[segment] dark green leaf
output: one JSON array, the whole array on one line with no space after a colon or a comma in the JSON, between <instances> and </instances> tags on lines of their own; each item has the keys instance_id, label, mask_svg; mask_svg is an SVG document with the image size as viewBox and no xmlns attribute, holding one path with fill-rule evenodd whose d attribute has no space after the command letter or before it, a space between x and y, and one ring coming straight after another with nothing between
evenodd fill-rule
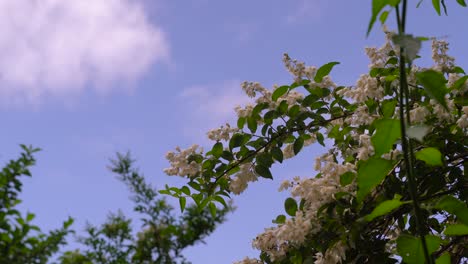
<instances>
[{"instance_id":1,"label":"dark green leaf","mask_svg":"<svg viewBox=\"0 0 468 264\"><path fill-rule=\"evenodd\" d=\"M385 11L383 12L382 12L379 18L380 21L382 25L385 24L386 21L389 14L389 11Z\"/></svg>"},{"instance_id":2,"label":"dark green leaf","mask_svg":"<svg viewBox=\"0 0 468 264\"><path fill-rule=\"evenodd\" d=\"M432 0L432 3L434 8L439 16L441 15L440 2L442 0Z\"/></svg>"},{"instance_id":3,"label":"dark green leaf","mask_svg":"<svg viewBox=\"0 0 468 264\"><path fill-rule=\"evenodd\" d=\"M382 103L382 108L383 116L386 118L392 118L393 114L394 116L396 105L397 105L397 101L395 100L387 100Z\"/></svg>"},{"instance_id":4,"label":"dark green leaf","mask_svg":"<svg viewBox=\"0 0 468 264\"><path fill-rule=\"evenodd\" d=\"M357 181L358 188L357 195L357 199L359 203L364 199L366 195L370 193L385 177L391 170L393 166L391 161L377 157L373 157L359 164L358 170Z\"/></svg>"},{"instance_id":5,"label":"dark green leaf","mask_svg":"<svg viewBox=\"0 0 468 264\"><path fill-rule=\"evenodd\" d=\"M247 123L249 130L253 133L255 133L257 129L257 122L255 118L253 117L248 117L247 119Z\"/></svg>"},{"instance_id":6,"label":"dark green leaf","mask_svg":"<svg viewBox=\"0 0 468 264\"><path fill-rule=\"evenodd\" d=\"M240 147L244 142L244 138L242 134L234 134L231 139L229 143L229 147L231 150L237 147Z\"/></svg>"},{"instance_id":7,"label":"dark green leaf","mask_svg":"<svg viewBox=\"0 0 468 264\"><path fill-rule=\"evenodd\" d=\"M444 232L445 235L452 236L457 236L468 235L468 226L463 224L453 224L448 226L447 226Z\"/></svg>"},{"instance_id":8,"label":"dark green leaf","mask_svg":"<svg viewBox=\"0 0 468 264\"><path fill-rule=\"evenodd\" d=\"M368 36L379 14L385 6L389 5L393 7L394 7L401 1L397 0L373 0L372 3L372 10L371 19L369 23L367 33L366 35Z\"/></svg>"},{"instance_id":9,"label":"dark green leaf","mask_svg":"<svg viewBox=\"0 0 468 264\"><path fill-rule=\"evenodd\" d=\"M457 0L457 3L462 6L465 7L468 5L466 3L465 0Z\"/></svg>"},{"instance_id":10,"label":"dark green leaf","mask_svg":"<svg viewBox=\"0 0 468 264\"><path fill-rule=\"evenodd\" d=\"M26 220L28 222L32 221L35 217L35 214L31 213L27 213Z\"/></svg>"},{"instance_id":11,"label":"dark green leaf","mask_svg":"<svg viewBox=\"0 0 468 264\"><path fill-rule=\"evenodd\" d=\"M287 198L285 201L284 205L286 213L291 216L295 216L297 211L298 207L296 200L292 198Z\"/></svg>"},{"instance_id":12,"label":"dark green leaf","mask_svg":"<svg viewBox=\"0 0 468 264\"><path fill-rule=\"evenodd\" d=\"M179 201L181 212L183 212L185 208L186 204L186 197L179 197Z\"/></svg>"},{"instance_id":13,"label":"dark green leaf","mask_svg":"<svg viewBox=\"0 0 468 264\"><path fill-rule=\"evenodd\" d=\"M451 258L449 253L448 252L444 252L446 253L443 253L440 257L436 259L435 264L451 264Z\"/></svg>"},{"instance_id":14,"label":"dark green leaf","mask_svg":"<svg viewBox=\"0 0 468 264\"><path fill-rule=\"evenodd\" d=\"M183 186L181 189L181 190L184 194L189 195L191 194L190 190L187 186Z\"/></svg>"},{"instance_id":15,"label":"dark green leaf","mask_svg":"<svg viewBox=\"0 0 468 264\"><path fill-rule=\"evenodd\" d=\"M239 129L242 129L244 127L246 119L245 117L240 117L237 122L237 125Z\"/></svg>"},{"instance_id":16,"label":"dark green leaf","mask_svg":"<svg viewBox=\"0 0 468 264\"><path fill-rule=\"evenodd\" d=\"M297 155L301 150L304 144L304 140L300 135L295 141L293 145L293 150L295 155Z\"/></svg>"},{"instance_id":17,"label":"dark green leaf","mask_svg":"<svg viewBox=\"0 0 468 264\"><path fill-rule=\"evenodd\" d=\"M289 90L289 86L285 85L286 86L281 86L276 89L273 93L272 96L272 100L276 102L278 99L279 98L285 94Z\"/></svg>"},{"instance_id":18,"label":"dark green leaf","mask_svg":"<svg viewBox=\"0 0 468 264\"><path fill-rule=\"evenodd\" d=\"M217 210L216 205L212 202L210 202L208 206L209 206L209 209L212 217L215 218L216 216Z\"/></svg>"},{"instance_id":19,"label":"dark green leaf","mask_svg":"<svg viewBox=\"0 0 468 264\"><path fill-rule=\"evenodd\" d=\"M278 215L275 220L272 221L272 222L277 224L281 224L285 223L286 219L286 216L284 215Z\"/></svg>"},{"instance_id":20,"label":"dark green leaf","mask_svg":"<svg viewBox=\"0 0 468 264\"><path fill-rule=\"evenodd\" d=\"M278 147L274 147L271 149L271 153L273 157L273 158L281 163L282 163L284 158L282 150Z\"/></svg>"},{"instance_id":21,"label":"dark green leaf","mask_svg":"<svg viewBox=\"0 0 468 264\"><path fill-rule=\"evenodd\" d=\"M349 171L341 175L340 176L340 185L344 187L352 183L356 176L355 173Z\"/></svg>"},{"instance_id":22,"label":"dark green leaf","mask_svg":"<svg viewBox=\"0 0 468 264\"><path fill-rule=\"evenodd\" d=\"M214 196L213 199L218 202L222 204L226 209L228 206L224 199L220 196Z\"/></svg>"},{"instance_id":23,"label":"dark green leaf","mask_svg":"<svg viewBox=\"0 0 468 264\"><path fill-rule=\"evenodd\" d=\"M260 176L264 178L274 179L273 178L269 168L265 166L261 165L256 165L255 168L255 172Z\"/></svg>"},{"instance_id":24,"label":"dark green leaf","mask_svg":"<svg viewBox=\"0 0 468 264\"><path fill-rule=\"evenodd\" d=\"M442 156L439 150L435 148L429 147L421 150L415 153L416 160L417 159L423 161L427 164L433 166L441 166L443 165L442 160Z\"/></svg>"},{"instance_id":25,"label":"dark green leaf","mask_svg":"<svg viewBox=\"0 0 468 264\"><path fill-rule=\"evenodd\" d=\"M375 124L376 130L375 134L372 136L371 141L374 147L375 155L379 157L383 154L388 152L392 149L393 145L401 136L400 125L400 121L395 119L388 119L384 119L376 120L374 124Z\"/></svg>"},{"instance_id":26,"label":"dark green leaf","mask_svg":"<svg viewBox=\"0 0 468 264\"><path fill-rule=\"evenodd\" d=\"M396 195L394 199L390 200L384 201L377 205L375 209L368 215L363 218L367 221L371 221L377 217L385 215L400 207L400 206L405 203L400 201L401 197L400 195Z\"/></svg>"},{"instance_id":27,"label":"dark green leaf","mask_svg":"<svg viewBox=\"0 0 468 264\"><path fill-rule=\"evenodd\" d=\"M468 79L468 75L462 77L456 81L455 82L451 87L451 89L457 90L461 88L467 81Z\"/></svg>"},{"instance_id":28,"label":"dark green leaf","mask_svg":"<svg viewBox=\"0 0 468 264\"><path fill-rule=\"evenodd\" d=\"M465 203L452 196L443 196L438 202L435 206L436 209L438 209L446 211L449 213L456 215L458 220L463 223L463 224L468 225L468 208Z\"/></svg>"},{"instance_id":29,"label":"dark green leaf","mask_svg":"<svg viewBox=\"0 0 468 264\"><path fill-rule=\"evenodd\" d=\"M403 234L398 237L397 242L397 250L398 254L402 257L405 263L410 264L425 264L425 259L421 241L420 238L404 234ZM425 237L429 254L431 254L437 250L442 242L440 237L430 235L426 235Z\"/></svg>"},{"instance_id":30,"label":"dark green leaf","mask_svg":"<svg viewBox=\"0 0 468 264\"><path fill-rule=\"evenodd\" d=\"M327 75L329 75L329 74L335 65L340 64L339 62L330 62L322 66L318 69L316 74L314 78L314 81L318 83L322 82L323 78Z\"/></svg>"},{"instance_id":31,"label":"dark green leaf","mask_svg":"<svg viewBox=\"0 0 468 264\"><path fill-rule=\"evenodd\" d=\"M448 111L448 108L445 100L445 96L448 92L448 89L446 87L446 80L443 74L439 72L432 70L427 70L425 71L416 73L417 80L419 81L426 91L429 96L435 100L440 104Z\"/></svg>"},{"instance_id":32,"label":"dark green leaf","mask_svg":"<svg viewBox=\"0 0 468 264\"><path fill-rule=\"evenodd\" d=\"M214 157L218 158L222 155L223 151L223 144L221 142L217 142L216 145L215 143L211 151L211 152Z\"/></svg>"}]
</instances>

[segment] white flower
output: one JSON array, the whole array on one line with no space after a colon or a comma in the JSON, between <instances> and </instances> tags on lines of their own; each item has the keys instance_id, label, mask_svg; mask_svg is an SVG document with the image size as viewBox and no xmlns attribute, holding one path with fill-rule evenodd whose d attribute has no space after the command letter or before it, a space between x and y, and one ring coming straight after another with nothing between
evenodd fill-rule
<instances>
[{"instance_id":1,"label":"white flower","mask_svg":"<svg viewBox=\"0 0 468 264\"><path fill-rule=\"evenodd\" d=\"M264 263L260 260L252 258L247 257L246 256L243 260L232 263L235 264L261 264Z\"/></svg>"},{"instance_id":2,"label":"white flower","mask_svg":"<svg viewBox=\"0 0 468 264\"><path fill-rule=\"evenodd\" d=\"M468 114L463 114L457 121L456 123L459 127L463 129L468 127ZM464 109L466 107L465 105Z\"/></svg>"},{"instance_id":3,"label":"white flower","mask_svg":"<svg viewBox=\"0 0 468 264\"><path fill-rule=\"evenodd\" d=\"M414 108L410 110L410 118L412 123L423 123L426 119L426 117L430 114L429 110L425 107L423 106L419 106L416 102L414 105Z\"/></svg>"},{"instance_id":4,"label":"white flower","mask_svg":"<svg viewBox=\"0 0 468 264\"><path fill-rule=\"evenodd\" d=\"M190 147L186 149L182 150L180 147L176 147L176 152L169 151L166 155L166 159L170 162L171 167L167 168L163 170L167 175L176 175L184 177L192 177L197 175L201 170L201 165L194 161L193 160L189 161L191 156L192 157L195 155L201 155L203 152L203 148L198 148L200 147L195 144Z\"/></svg>"},{"instance_id":5,"label":"white flower","mask_svg":"<svg viewBox=\"0 0 468 264\"><path fill-rule=\"evenodd\" d=\"M211 130L208 132L207 133L208 138L211 140L216 141L220 141L222 140L227 141L229 140L231 135L239 130L238 128L231 128L231 126L227 123L226 122L226 126L222 126L219 128Z\"/></svg>"},{"instance_id":6,"label":"white flower","mask_svg":"<svg viewBox=\"0 0 468 264\"><path fill-rule=\"evenodd\" d=\"M244 81L241 85L242 88L247 95L252 98L256 96L256 92L260 92L263 94L268 90L262 86L261 85L260 83L256 82L250 82Z\"/></svg>"},{"instance_id":7,"label":"white flower","mask_svg":"<svg viewBox=\"0 0 468 264\"><path fill-rule=\"evenodd\" d=\"M446 72L454 67L455 59L447 54L448 48L448 44L445 40L441 40L433 39L432 44L432 58L435 64L433 67L435 70L442 71Z\"/></svg>"},{"instance_id":8,"label":"white flower","mask_svg":"<svg viewBox=\"0 0 468 264\"><path fill-rule=\"evenodd\" d=\"M241 165L240 166L240 170L235 176L235 178L231 180L229 184L229 188L233 193L237 195L243 192L247 187L249 182L257 181L258 178L256 174L253 170L253 165L250 163L246 163Z\"/></svg>"},{"instance_id":9,"label":"white flower","mask_svg":"<svg viewBox=\"0 0 468 264\"><path fill-rule=\"evenodd\" d=\"M252 104L248 104L243 108L240 106L236 106L235 108L236 114L237 112L238 117L249 117L251 114L253 110L254 106Z\"/></svg>"}]
</instances>

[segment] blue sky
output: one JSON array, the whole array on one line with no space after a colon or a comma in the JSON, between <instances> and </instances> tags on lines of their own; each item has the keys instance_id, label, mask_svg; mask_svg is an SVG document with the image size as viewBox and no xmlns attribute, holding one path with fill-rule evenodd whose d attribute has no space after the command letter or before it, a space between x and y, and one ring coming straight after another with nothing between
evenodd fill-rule
<instances>
[{"instance_id":1,"label":"blue sky","mask_svg":"<svg viewBox=\"0 0 468 264\"><path fill-rule=\"evenodd\" d=\"M197 143L207 146L206 131L234 118L233 106L248 102L238 85L244 80L260 82L268 87L293 82L280 61L284 52L311 65L319 66L330 61L341 61L331 74L338 84L351 85L367 68L368 63L363 50L365 46L380 46L384 40L377 25L368 39L365 34L370 14L370 1L328 1L318 0L264 1L225 1L203 0L183 1L154 0L44 1L22 0L11 1L0 0L0 115L2 119L3 135L0 139L0 162L3 163L19 154L18 144L31 144L44 150L37 155L38 162L33 171L33 178L24 180L23 209L35 212L37 216L35 223L47 230L56 227L69 215L76 218L75 229L81 231L86 221L95 224L102 223L108 213L120 209L128 215L133 215L126 188L105 168L116 151L131 151L147 178L157 186L181 184L183 180L163 175L162 169L169 166L163 156L178 145L184 147ZM312 176L314 156L325 150L314 145L296 158L273 170L275 180L255 182L246 192L234 199L237 209L221 227L202 244L186 250L186 256L196 264L227 263L258 254L251 246L251 240L271 224L271 220L282 211L283 201L287 194L276 192L281 180L295 176ZM450 43L451 51L460 66L468 69L466 26L468 22L468 9L459 8L454 1L448 1L449 16L438 17L430 7L430 1L424 1L420 9L409 8L408 32L421 36L445 37ZM429 43L424 43L423 56L430 57Z\"/></svg>"}]
</instances>

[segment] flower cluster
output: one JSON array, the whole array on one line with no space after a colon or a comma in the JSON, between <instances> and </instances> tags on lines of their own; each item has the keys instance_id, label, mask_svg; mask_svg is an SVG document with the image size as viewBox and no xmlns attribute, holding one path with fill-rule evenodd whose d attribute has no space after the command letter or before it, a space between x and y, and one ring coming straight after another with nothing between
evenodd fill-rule
<instances>
[{"instance_id":1,"label":"flower cluster","mask_svg":"<svg viewBox=\"0 0 468 264\"><path fill-rule=\"evenodd\" d=\"M257 181L258 178L256 174L253 170L253 165L248 163L243 163L245 164L240 165L240 170L230 182L229 187L230 191L235 194L239 194L243 192L247 187L249 182L252 182Z\"/></svg>"},{"instance_id":2,"label":"flower cluster","mask_svg":"<svg viewBox=\"0 0 468 264\"><path fill-rule=\"evenodd\" d=\"M444 40L441 40L433 39L432 44L432 60L433 60L435 64L433 67L434 69L439 71L446 72L453 68L455 63L455 61L454 57L450 56L447 54L448 48L448 42Z\"/></svg>"},{"instance_id":3,"label":"flower cluster","mask_svg":"<svg viewBox=\"0 0 468 264\"><path fill-rule=\"evenodd\" d=\"M225 126L222 126L216 129L210 130L211 131L207 132L207 135L210 140L217 141L223 141L221 140L227 141L230 139L231 135L239 130L238 128L234 128L230 126L227 122Z\"/></svg>"},{"instance_id":4,"label":"flower cluster","mask_svg":"<svg viewBox=\"0 0 468 264\"><path fill-rule=\"evenodd\" d=\"M176 147L176 152L170 151L166 154L166 158L170 163L171 167L164 169L164 172L168 175L176 175L184 177L193 177L199 174L201 170L201 165L193 159L198 155L202 155L203 151L204 150L195 144L190 147L182 150L180 147Z\"/></svg>"}]
</instances>

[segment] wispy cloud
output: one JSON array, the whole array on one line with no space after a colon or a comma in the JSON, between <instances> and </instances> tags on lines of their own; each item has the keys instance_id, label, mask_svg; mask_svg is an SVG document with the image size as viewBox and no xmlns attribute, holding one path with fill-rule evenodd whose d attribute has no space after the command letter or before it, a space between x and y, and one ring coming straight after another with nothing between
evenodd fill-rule
<instances>
[{"instance_id":1,"label":"wispy cloud","mask_svg":"<svg viewBox=\"0 0 468 264\"><path fill-rule=\"evenodd\" d=\"M0 1L0 96L4 104L36 104L47 96L59 97L79 94L88 84L100 93L109 92L115 83L133 82L146 73L154 62L169 62L169 45L164 32L159 26L152 23L145 12L144 3L139 0L75 0L71 1L55 0L17 0L13 1Z\"/></svg>"},{"instance_id":2,"label":"wispy cloud","mask_svg":"<svg viewBox=\"0 0 468 264\"><path fill-rule=\"evenodd\" d=\"M293 24L306 22L311 20L315 21L320 18L321 11L322 5L320 0L299 0L295 1L294 9L286 18L286 22L289 24Z\"/></svg>"},{"instance_id":3,"label":"wispy cloud","mask_svg":"<svg viewBox=\"0 0 468 264\"><path fill-rule=\"evenodd\" d=\"M205 135L205 132L212 128L215 128L228 122L234 122L236 115L234 109L236 105L243 105L252 101L242 90L240 86L241 81L235 80L229 80L220 83L204 85L196 85L185 88L180 95L185 104L186 112L190 113L184 131L188 135L192 135L198 140Z\"/></svg>"}]
</instances>

